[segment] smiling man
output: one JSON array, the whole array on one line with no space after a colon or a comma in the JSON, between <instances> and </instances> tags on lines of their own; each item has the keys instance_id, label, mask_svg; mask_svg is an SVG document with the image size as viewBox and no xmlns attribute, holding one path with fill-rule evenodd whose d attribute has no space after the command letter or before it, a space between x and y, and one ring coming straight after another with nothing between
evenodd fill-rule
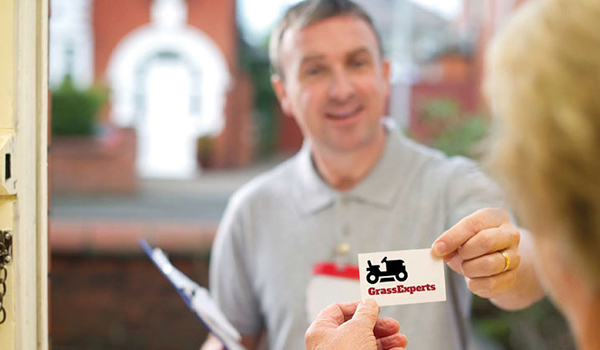
<instances>
[{"instance_id":1,"label":"smiling man","mask_svg":"<svg viewBox=\"0 0 600 350\"><path fill-rule=\"evenodd\" d=\"M383 58L380 40L370 18L359 6L348 0L310 0L297 4L288 11L271 37L270 55L273 72L272 83L284 112L298 123L305 139L303 147L296 156L244 186L231 199L215 240L211 262L211 291L226 315L243 336L244 344L254 350L265 331L269 349L304 349L304 334L312 320L307 307L308 299L338 293L339 285L318 290L308 287L314 278L313 267L325 263L356 266L358 253L432 247L432 253L448 262L447 285L448 302L388 307L380 315L399 319L413 349L467 349L470 337L469 324L471 292L490 299L501 308L512 309L524 308L543 296L529 253L529 236L513 226L503 206L502 197L494 183L481 173L473 162L463 158L450 158L412 142L384 118L389 91L389 63Z\"/></svg>"},{"instance_id":2,"label":"smiling man","mask_svg":"<svg viewBox=\"0 0 600 350\"><path fill-rule=\"evenodd\" d=\"M282 33L279 46L272 42L272 56L279 52L278 62L286 62L280 67L274 66L273 86L285 113L294 117L306 139L312 142L312 156L321 174L332 187L344 190L351 188L364 177L377 161L383 151L386 137L381 121L385 108L385 102L389 92L389 63L381 57L379 41L371 25L363 19L352 15L344 15L320 21L301 29L292 27Z\"/></svg>"}]
</instances>

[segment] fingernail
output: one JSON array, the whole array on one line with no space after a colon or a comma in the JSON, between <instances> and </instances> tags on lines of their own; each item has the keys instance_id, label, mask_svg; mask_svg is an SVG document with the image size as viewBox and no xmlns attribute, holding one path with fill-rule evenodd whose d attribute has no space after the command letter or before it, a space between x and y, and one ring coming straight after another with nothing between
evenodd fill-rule
<instances>
[{"instance_id":1,"label":"fingernail","mask_svg":"<svg viewBox=\"0 0 600 350\"><path fill-rule=\"evenodd\" d=\"M372 298L368 298L364 300L359 304L359 308L360 307L368 306L375 307L377 306L377 302Z\"/></svg>"},{"instance_id":2,"label":"fingernail","mask_svg":"<svg viewBox=\"0 0 600 350\"><path fill-rule=\"evenodd\" d=\"M372 308L379 308L376 301L374 299L370 298L369 298L365 300L364 300L359 303L355 312L357 312L362 309L365 308L369 309Z\"/></svg>"},{"instance_id":3,"label":"fingernail","mask_svg":"<svg viewBox=\"0 0 600 350\"><path fill-rule=\"evenodd\" d=\"M446 248L446 244L442 241L439 241L434 244L432 248L435 255L439 257L440 257L444 256Z\"/></svg>"}]
</instances>

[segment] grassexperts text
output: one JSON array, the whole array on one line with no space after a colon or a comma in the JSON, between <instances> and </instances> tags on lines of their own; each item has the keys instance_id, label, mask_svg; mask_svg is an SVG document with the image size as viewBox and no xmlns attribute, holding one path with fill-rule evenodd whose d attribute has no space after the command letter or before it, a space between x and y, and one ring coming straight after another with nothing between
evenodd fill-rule
<instances>
[{"instance_id":1,"label":"grassexperts text","mask_svg":"<svg viewBox=\"0 0 600 350\"><path fill-rule=\"evenodd\" d=\"M413 294L416 292L436 291L436 284L425 284L427 285L411 286L397 285L396 287L384 288L373 288L373 287L368 290L369 295L397 294L408 293Z\"/></svg>"}]
</instances>

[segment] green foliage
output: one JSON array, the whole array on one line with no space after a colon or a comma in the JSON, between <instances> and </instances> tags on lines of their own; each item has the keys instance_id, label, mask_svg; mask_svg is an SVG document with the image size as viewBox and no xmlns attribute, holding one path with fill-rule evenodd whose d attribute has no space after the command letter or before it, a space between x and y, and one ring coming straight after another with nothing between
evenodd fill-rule
<instances>
[{"instance_id":1,"label":"green foliage","mask_svg":"<svg viewBox=\"0 0 600 350\"><path fill-rule=\"evenodd\" d=\"M488 118L475 114L467 114L462 112L459 105L455 100L449 98L438 98L424 102L418 109L420 113L419 117L421 122L430 134L430 138L425 140L415 137L419 141L444 152L449 156L460 155L474 158L478 156L480 152L477 147L487 136L490 124Z\"/></svg>"},{"instance_id":2,"label":"green foliage","mask_svg":"<svg viewBox=\"0 0 600 350\"><path fill-rule=\"evenodd\" d=\"M107 99L107 95L106 90L98 87L93 87L86 90L81 90L74 86L71 77L67 76L59 88L52 91L51 98L51 107L52 119L51 130L54 135L76 135L83 136L92 135L95 131L97 120L97 116L101 108Z\"/></svg>"},{"instance_id":3,"label":"green foliage","mask_svg":"<svg viewBox=\"0 0 600 350\"><path fill-rule=\"evenodd\" d=\"M447 129L437 138L433 144L434 147L443 151L450 156L459 155L472 157L476 157L477 153L476 146L480 141L484 139L487 134L489 127L489 123L485 120L479 117L470 117L458 122Z\"/></svg>"},{"instance_id":4,"label":"green foliage","mask_svg":"<svg viewBox=\"0 0 600 350\"><path fill-rule=\"evenodd\" d=\"M198 138L197 141L198 153L202 158L206 158L212 156L214 153L214 143L215 141L213 136L211 135L205 135Z\"/></svg>"},{"instance_id":5,"label":"green foliage","mask_svg":"<svg viewBox=\"0 0 600 350\"><path fill-rule=\"evenodd\" d=\"M495 341L507 350L575 350L575 345L567 323L564 318L547 298L523 310L515 312L504 311L496 307L488 300L475 296L473 303L473 313L472 317L475 331L479 334Z\"/></svg>"},{"instance_id":6,"label":"green foliage","mask_svg":"<svg viewBox=\"0 0 600 350\"><path fill-rule=\"evenodd\" d=\"M276 112L277 100L271 85L271 75L269 61L267 55L268 49L268 42L265 42L263 46L258 48L252 47L240 39L239 52L240 65L245 71L250 73L254 90L254 108L253 115L255 124L257 129L258 139L257 149L259 156L267 156L275 151L277 140L277 117Z\"/></svg>"},{"instance_id":7,"label":"green foliage","mask_svg":"<svg viewBox=\"0 0 600 350\"><path fill-rule=\"evenodd\" d=\"M422 104L419 109L421 114L420 116L422 120L429 124L439 122L456 122L457 118L459 118L461 113L460 107L456 101L450 98L439 98L429 100Z\"/></svg>"}]
</instances>

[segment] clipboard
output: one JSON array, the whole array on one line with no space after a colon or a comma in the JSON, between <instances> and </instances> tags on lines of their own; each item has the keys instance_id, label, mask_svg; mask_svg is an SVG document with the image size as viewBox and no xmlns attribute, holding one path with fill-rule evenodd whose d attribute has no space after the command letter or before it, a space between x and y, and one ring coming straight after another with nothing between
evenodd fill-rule
<instances>
[{"instance_id":1,"label":"clipboard","mask_svg":"<svg viewBox=\"0 0 600 350\"><path fill-rule=\"evenodd\" d=\"M179 270L173 266L164 252L159 248L152 248L146 240L142 239L139 243L147 255L161 272L171 283L178 292L186 304L196 315L209 331L215 335L221 342L227 350L247 350L241 343L241 335L230 323L211 297L207 289L198 285Z\"/></svg>"}]
</instances>

